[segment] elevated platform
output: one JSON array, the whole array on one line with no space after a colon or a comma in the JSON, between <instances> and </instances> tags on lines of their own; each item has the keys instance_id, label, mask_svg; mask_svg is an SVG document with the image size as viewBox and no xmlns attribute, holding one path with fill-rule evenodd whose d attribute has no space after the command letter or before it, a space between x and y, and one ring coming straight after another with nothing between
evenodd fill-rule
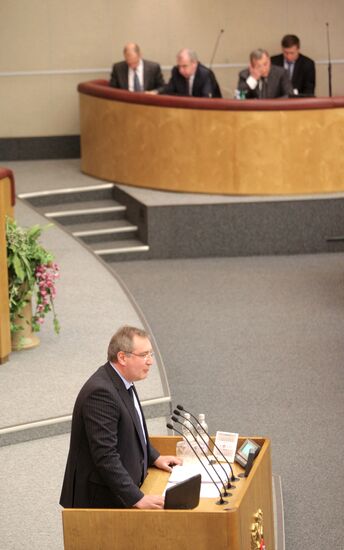
<instances>
[{"instance_id":1,"label":"elevated platform","mask_svg":"<svg viewBox=\"0 0 344 550\"><path fill-rule=\"evenodd\" d=\"M35 181L26 180L26 184L18 187L19 196L28 201L42 214L65 226L75 237L80 238L105 260L111 263L124 260L211 257L222 257L330 252L344 251L344 192L308 195L272 196L237 196L171 192L159 191L115 183L108 183L80 174L78 160L64 161L36 161L24 164L39 168ZM61 162L61 179L55 178L53 186L49 182L49 164L55 167ZM12 163L19 179L21 168L20 163ZM88 231L93 223L97 223L96 232ZM120 214L122 218L121 227L117 226ZM111 217L112 226L106 225Z\"/></svg>"}]
</instances>

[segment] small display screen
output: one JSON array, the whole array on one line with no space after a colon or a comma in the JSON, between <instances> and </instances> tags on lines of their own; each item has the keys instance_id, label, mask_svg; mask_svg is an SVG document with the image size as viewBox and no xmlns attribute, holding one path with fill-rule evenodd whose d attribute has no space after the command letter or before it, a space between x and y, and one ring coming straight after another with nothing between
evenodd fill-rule
<instances>
[{"instance_id":1,"label":"small display screen","mask_svg":"<svg viewBox=\"0 0 344 550\"><path fill-rule=\"evenodd\" d=\"M257 446L250 441L247 441L240 450L240 454L244 456L247 459L250 452L251 451L256 451L257 447Z\"/></svg>"}]
</instances>

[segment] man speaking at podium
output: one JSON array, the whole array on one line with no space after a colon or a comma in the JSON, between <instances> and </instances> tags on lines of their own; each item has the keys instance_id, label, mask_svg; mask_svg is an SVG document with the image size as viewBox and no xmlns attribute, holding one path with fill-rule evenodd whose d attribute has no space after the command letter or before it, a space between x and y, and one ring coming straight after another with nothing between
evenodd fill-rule
<instances>
[{"instance_id":1,"label":"man speaking at podium","mask_svg":"<svg viewBox=\"0 0 344 550\"><path fill-rule=\"evenodd\" d=\"M153 355L151 343L147 333L140 329L128 326L122 326L111 339L108 348L108 361L95 372L83 386L77 398L73 412L70 447L62 489L60 504L67 508L120 508L161 509L164 505L164 498L159 495L144 495L140 488L147 474L147 468L153 465L163 470L171 471L171 466L182 463L176 456L162 456L150 445L145 419L133 383L146 378L153 363Z\"/></svg>"}]
</instances>

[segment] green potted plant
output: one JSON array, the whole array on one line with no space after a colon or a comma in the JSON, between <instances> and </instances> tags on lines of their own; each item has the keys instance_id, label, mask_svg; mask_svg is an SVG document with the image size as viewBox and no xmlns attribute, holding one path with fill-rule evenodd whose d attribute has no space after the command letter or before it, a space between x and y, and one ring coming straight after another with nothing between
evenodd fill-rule
<instances>
[{"instance_id":1,"label":"green potted plant","mask_svg":"<svg viewBox=\"0 0 344 550\"><path fill-rule=\"evenodd\" d=\"M53 316L53 324L55 332L59 334L60 326L55 311L54 302L56 291L55 283L59 275L59 267L54 261L53 254L44 248L38 241L44 228L38 224L26 229L20 227L15 220L7 217L6 222L6 233L9 291L10 320L13 349L19 349L33 347L39 343L39 339L30 333L39 331L47 313L51 312ZM35 309L32 316L32 302L33 300Z\"/></svg>"}]
</instances>

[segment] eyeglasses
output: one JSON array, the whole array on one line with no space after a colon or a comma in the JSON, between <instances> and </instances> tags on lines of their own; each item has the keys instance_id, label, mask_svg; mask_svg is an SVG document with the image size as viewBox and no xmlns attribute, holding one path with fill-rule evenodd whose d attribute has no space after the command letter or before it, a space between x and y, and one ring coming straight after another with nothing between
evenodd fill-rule
<instances>
[{"instance_id":1,"label":"eyeglasses","mask_svg":"<svg viewBox=\"0 0 344 550\"><path fill-rule=\"evenodd\" d=\"M129 355L133 355L137 357L139 357L145 360L145 361L149 358L154 358L155 354L153 351L150 351L139 354L137 354L133 352L124 351L125 354Z\"/></svg>"}]
</instances>

